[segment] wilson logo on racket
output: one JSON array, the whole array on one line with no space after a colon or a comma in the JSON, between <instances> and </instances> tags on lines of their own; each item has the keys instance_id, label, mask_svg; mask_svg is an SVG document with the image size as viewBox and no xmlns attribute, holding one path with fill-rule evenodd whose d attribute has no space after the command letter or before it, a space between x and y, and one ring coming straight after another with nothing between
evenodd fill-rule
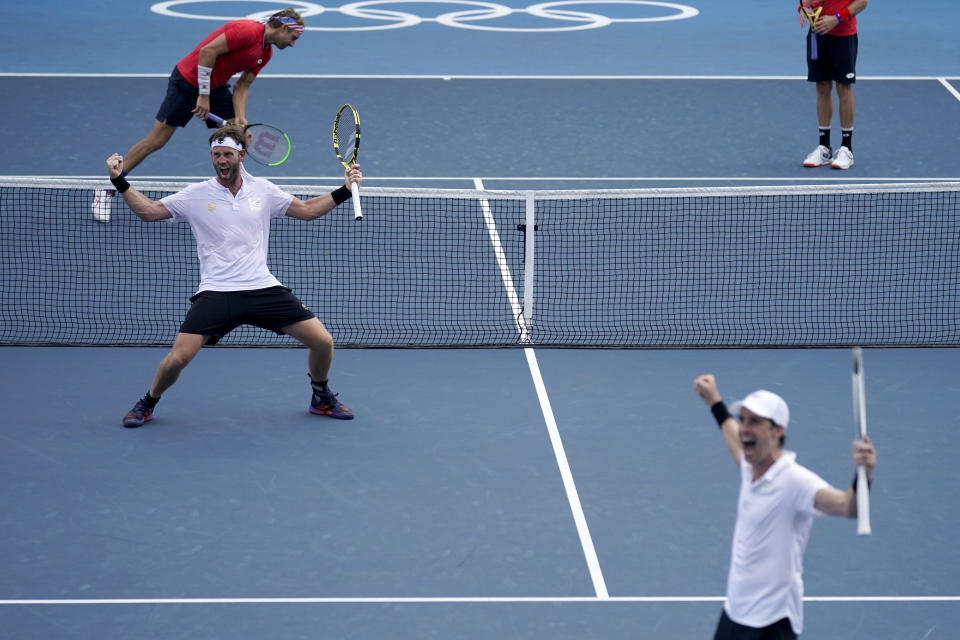
<instances>
[{"instance_id":1,"label":"wilson logo on racket","mask_svg":"<svg viewBox=\"0 0 960 640\"><path fill-rule=\"evenodd\" d=\"M247 156L266 166L277 166L283 163L289 158L292 148L289 136L282 130L272 125L264 123L247 124L243 129L247 136ZM223 127L227 124L224 119L214 114L208 114L208 119ZM226 137L219 137L218 142L222 143Z\"/></svg>"},{"instance_id":2,"label":"wilson logo on racket","mask_svg":"<svg viewBox=\"0 0 960 640\"><path fill-rule=\"evenodd\" d=\"M275 151L279 142L282 140L281 136L263 132L258 135L254 141L252 148L258 152L266 156L272 155Z\"/></svg>"}]
</instances>

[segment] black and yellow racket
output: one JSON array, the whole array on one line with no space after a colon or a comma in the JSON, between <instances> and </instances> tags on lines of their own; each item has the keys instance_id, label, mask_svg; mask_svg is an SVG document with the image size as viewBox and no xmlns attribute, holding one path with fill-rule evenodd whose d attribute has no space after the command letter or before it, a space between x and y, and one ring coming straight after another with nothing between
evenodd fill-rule
<instances>
[{"instance_id":1,"label":"black and yellow racket","mask_svg":"<svg viewBox=\"0 0 960 640\"><path fill-rule=\"evenodd\" d=\"M335 118L333 128L333 145L337 158L344 167L348 168L356 163L360 141L360 125L358 111L350 104L344 104L338 111ZM359 188L356 182L351 182L350 186L352 194L355 220L362 220L362 215L359 196Z\"/></svg>"},{"instance_id":2,"label":"black and yellow racket","mask_svg":"<svg viewBox=\"0 0 960 640\"><path fill-rule=\"evenodd\" d=\"M823 0L800 0L800 10L806 17L811 29L810 36L810 59L814 61L818 60L818 34L813 32L813 28L817 21L823 9Z\"/></svg>"},{"instance_id":3,"label":"black and yellow racket","mask_svg":"<svg viewBox=\"0 0 960 640\"><path fill-rule=\"evenodd\" d=\"M256 161L267 166L278 166L289 158L292 147L290 140L287 134L273 125L262 123L255 123L244 126L248 139L246 154ZM211 113L207 117L219 126L224 126L227 122L222 118Z\"/></svg>"}]
</instances>

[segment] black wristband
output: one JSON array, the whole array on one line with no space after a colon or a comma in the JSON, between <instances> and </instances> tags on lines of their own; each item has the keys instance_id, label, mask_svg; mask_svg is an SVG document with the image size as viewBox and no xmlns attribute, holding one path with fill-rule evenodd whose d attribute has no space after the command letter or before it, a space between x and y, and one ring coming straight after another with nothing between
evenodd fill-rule
<instances>
[{"instance_id":1,"label":"black wristband","mask_svg":"<svg viewBox=\"0 0 960 640\"><path fill-rule=\"evenodd\" d=\"M330 193L336 205L338 205L350 198L352 194L351 190L344 185L335 190Z\"/></svg>"},{"instance_id":2,"label":"black wristband","mask_svg":"<svg viewBox=\"0 0 960 640\"><path fill-rule=\"evenodd\" d=\"M710 407L712 413L718 424L721 429L723 424L727 419L732 417L723 401L719 401Z\"/></svg>"},{"instance_id":3,"label":"black wristband","mask_svg":"<svg viewBox=\"0 0 960 640\"><path fill-rule=\"evenodd\" d=\"M859 473L855 472L852 484L852 488L855 495L857 493L858 479L858 474ZM868 491L872 486L872 479L868 478L867 481L867 485Z\"/></svg>"},{"instance_id":4,"label":"black wristband","mask_svg":"<svg viewBox=\"0 0 960 640\"><path fill-rule=\"evenodd\" d=\"M121 194L130 188L130 185L124 176L124 173L119 176L110 178L111 183L113 184L117 191Z\"/></svg>"}]
</instances>

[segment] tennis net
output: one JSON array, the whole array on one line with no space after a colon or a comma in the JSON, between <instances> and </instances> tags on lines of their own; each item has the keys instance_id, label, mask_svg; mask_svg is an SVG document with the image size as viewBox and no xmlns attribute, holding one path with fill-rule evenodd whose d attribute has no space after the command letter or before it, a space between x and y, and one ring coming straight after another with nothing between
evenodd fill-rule
<instances>
[{"instance_id":1,"label":"tennis net","mask_svg":"<svg viewBox=\"0 0 960 640\"><path fill-rule=\"evenodd\" d=\"M341 347L459 346L723 347L881 345L960 345L960 183L586 191L503 191L364 188L364 220L354 223L348 203L315 222L278 219L272 223L269 265L274 274L320 317ZM187 224L143 223L116 196L108 222L97 222L90 210L96 189L110 188L106 181L5 179L0 180L3 232L0 241L0 344L166 345L172 342L199 281L195 242ZM245 325L226 337L221 345L295 345L290 338ZM153 200L182 188L185 184L133 182ZM297 197L310 197L331 189L283 186Z\"/></svg>"}]
</instances>

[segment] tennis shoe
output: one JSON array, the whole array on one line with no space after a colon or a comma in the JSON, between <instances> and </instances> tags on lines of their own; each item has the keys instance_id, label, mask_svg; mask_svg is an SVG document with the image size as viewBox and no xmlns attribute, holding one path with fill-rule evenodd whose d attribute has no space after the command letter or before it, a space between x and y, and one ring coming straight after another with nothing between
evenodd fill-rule
<instances>
[{"instance_id":1,"label":"tennis shoe","mask_svg":"<svg viewBox=\"0 0 960 640\"><path fill-rule=\"evenodd\" d=\"M111 217L113 203L115 191L111 190L100 189L95 191L95 196L92 205L92 210L94 219L99 222L109 222Z\"/></svg>"},{"instance_id":2,"label":"tennis shoe","mask_svg":"<svg viewBox=\"0 0 960 640\"><path fill-rule=\"evenodd\" d=\"M313 394L309 410L312 414L324 415L339 419L349 420L354 418L353 412L347 407L340 403L337 398L338 394L327 391Z\"/></svg>"},{"instance_id":3,"label":"tennis shoe","mask_svg":"<svg viewBox=\"0 0 960 640\"><path fill-rule=\"evenodd\" d=\"M847 146L841 146L832 160L831 165L833 169L845 170L854 165L854 159L852 151Z\"/></svg>"},{"instance_id":4,"label":"tennis shoe","mask_svg":"<svg viewBox=\"0 0 960 640\"><path fill-rule=\"evenodd\" d=\"M123 426L127 428L134 428L142 426L146 422L152 420L153 409L147 406L145 400L141 398L134 406L124 417L123 422Z\"/></svg>"},{"instance_id":5,"label":"tennis shoe","mask_svg":"<svg viewBox=\"0 0 960 640\"><path fill-rule=\"evenodd\" d=\"M819 167L831 163L831 150L827 147L823 145L817 145L819 146L807 155L803 162L803 167Z\"/></svg>"}]
</instances>

